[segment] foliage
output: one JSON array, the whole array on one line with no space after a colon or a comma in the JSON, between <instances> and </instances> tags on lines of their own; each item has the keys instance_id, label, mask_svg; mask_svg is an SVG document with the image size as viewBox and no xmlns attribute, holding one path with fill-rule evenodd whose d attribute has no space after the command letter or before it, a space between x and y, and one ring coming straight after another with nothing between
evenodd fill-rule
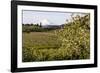
<instances>
[{"instance_id":1,"label":"foliage","mask_svg":"<svg viewBox=\"0 0 100 73\"><path fill-rule=\"evenodd\" d=\"M62 44L61 48L63 49L63 48L67 50L68 51L67 54L71 55L71 58L74 59L86 59L90 57L90 27L89 18L90 20L89 15L87 15L83 17L77 16L74 18L73 18L72 22L71 22L67 24L66 23L63 29L59 30L59 32L56 32L58 36L59 36L63 43ZM75 19L76 17L77 19L78 20Z\"/></svg>"}]
</instances>

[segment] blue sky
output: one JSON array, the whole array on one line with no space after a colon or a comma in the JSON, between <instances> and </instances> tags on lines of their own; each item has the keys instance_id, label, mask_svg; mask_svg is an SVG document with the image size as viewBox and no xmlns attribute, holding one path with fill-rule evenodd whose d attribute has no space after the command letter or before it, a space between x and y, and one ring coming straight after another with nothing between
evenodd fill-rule
<instances>
[{"instance_id":1,"label":"blue sky","mask_svg":"<svg viewBox=\"0 0 100 73\"><path fill-rule=\"evenodd\" d=\"M55 25L60 25L65 23L67 19L71 19L71 17L72 13L64 12L54 12L48 11L50 12L44 11L35 11L29 10L31 11L25 10L22 11L23 17L22 16L23 20L23 24L27 24L28 22L28 24L33 23L41 23L39 22L47 23L51 23Z\"/></svg>"}]
</instances>

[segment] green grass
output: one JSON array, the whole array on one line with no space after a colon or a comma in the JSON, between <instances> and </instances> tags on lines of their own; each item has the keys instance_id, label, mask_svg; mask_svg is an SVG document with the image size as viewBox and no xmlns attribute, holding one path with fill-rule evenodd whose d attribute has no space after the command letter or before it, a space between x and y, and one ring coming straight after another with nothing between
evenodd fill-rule
<instances>
[{"instance_id":1,"label":"green grass","mask_svg":"<svg viewBox=\"0 0 100 73\"><path fill-rule=\"evenodd\" d=\"M52 56L54 53L56 56L57 52L58 54L57 49L58 51L61 46L62 41L58 39L60 38L56 35L55 35L53 31L49 32L36 32L24 33L23 31L23 38L22 36L23 40L23 60L24 62L37 61L49 60L53 60L54 58Z\"/></svg>"},{"instance_id":2,"label":"green grass","mask_svg":"<svg viewBox=\"0 0 100 73\"><path fill-rule=\"evenodd\" d=\"M54 34L50 32L32 32L30 33L23 33L23 47L27 48L31 48L42 49L57 48L59 48L61 45L61 41L57 38L59 37Z\"/></svg>"}]
</instances>

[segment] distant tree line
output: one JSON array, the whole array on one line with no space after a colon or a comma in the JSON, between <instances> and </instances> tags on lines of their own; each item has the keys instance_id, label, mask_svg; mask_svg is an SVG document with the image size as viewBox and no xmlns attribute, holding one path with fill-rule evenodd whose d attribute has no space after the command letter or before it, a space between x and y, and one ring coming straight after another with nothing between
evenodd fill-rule
<instances>
[{"instance_id":1,"label":"distant tree line","mask_svg":"<svg viewBox=\"0 0 100 73\"><path fill-rule=\"evenodd\" d=\"M25 32L29 33L30 32L46 32L51 30L60 29L57 27L53 27L53 26L50 28L44 28L42 27L42 23L38 24L22 24L22 31Z\"/></svg>"}]
</instances>

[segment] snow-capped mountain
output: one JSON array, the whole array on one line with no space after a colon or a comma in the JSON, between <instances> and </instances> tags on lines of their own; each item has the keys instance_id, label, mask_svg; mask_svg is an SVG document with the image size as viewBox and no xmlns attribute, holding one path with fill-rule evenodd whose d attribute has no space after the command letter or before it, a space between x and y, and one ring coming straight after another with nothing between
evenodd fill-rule
<instances>
[{"instance_id":1,"label":"snow-capped mountain","mask_svg":"<svg viewBox=\"0 0 100 73\"><path fill-rule=\"evenodd\" d=\"M44 20L40 21L42 25L42 26L51 25L52 25L49 20L46 19L42 19Z\"/></svg>"},{"instance_id":2,"label":"snow-capped mountain","mask_svg":"<svg viewBox=\"0 0 100 73\"><path fill-rule=\"evenodd\" d=\"M47 19L43 19L41 22L42 27L45 28L59 28L60 26L61 25L56 25L48 20Z\"/></svg>"}]
</instances>

